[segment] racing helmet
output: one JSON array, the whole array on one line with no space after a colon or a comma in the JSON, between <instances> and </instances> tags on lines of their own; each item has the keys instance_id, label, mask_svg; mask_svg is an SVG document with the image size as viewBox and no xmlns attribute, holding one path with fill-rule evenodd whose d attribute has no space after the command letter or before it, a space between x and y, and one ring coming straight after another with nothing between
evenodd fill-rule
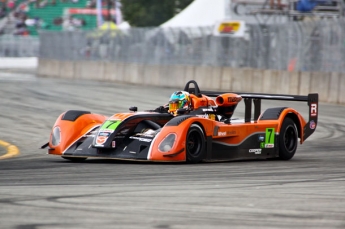
<instances>
[{"instance_id":1,"label":"racing helmet","mask_svg":"<svg viewBox=\"0 0 345 229\"><path fill-rule=\"evenodd\" d=\"M182 108L186 110L186 111L190 109L191 103L191 99L189 93L185 91L175 91L171 96L169 102L169 112L174 113L172 114L177 114L177 110L181 109Z\"/></svg>"}]
</instances>

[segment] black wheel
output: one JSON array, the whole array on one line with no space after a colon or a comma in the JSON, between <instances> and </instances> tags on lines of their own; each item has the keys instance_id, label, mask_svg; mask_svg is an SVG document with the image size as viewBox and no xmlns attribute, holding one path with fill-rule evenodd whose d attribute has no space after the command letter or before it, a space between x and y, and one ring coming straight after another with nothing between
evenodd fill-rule
<instances>
[{"instance_id":1,"label":"black wheel","mask_svg":"<svg viewBox=\"0 0 345 229\"><path fill-rule=\"evenodd\" d=\"M73 162L81 162L86 160L88 158L84 157L86 158L82 157L63 157L62 155L62 158Z\"/></svg>"},{"instance_id":2,"label":"black wheel","mask_svg":"<svg viewBox=\"0 0 345 229\"><path fill-rule=\"evenodd\" d=\"M285 118L283 122L282 129L281 127L279 138L279 158L283 160L290 160L294 155L296 151L298 142L298 135L296 126L294 122L289 118Z\"/></svg>"},{"instance_id":3,"label":"black wheel","mask_svg":"<svg viewBox=\"0 0 345 229\"><path fill-rule=\"evenodd\" d=\"M204 159L205 148L206 142L203 131L199 125L193 124L192 124L189 129L187 134L186 143L186 161L190 163L197 163Z\"/></svg>"}]
</instances>

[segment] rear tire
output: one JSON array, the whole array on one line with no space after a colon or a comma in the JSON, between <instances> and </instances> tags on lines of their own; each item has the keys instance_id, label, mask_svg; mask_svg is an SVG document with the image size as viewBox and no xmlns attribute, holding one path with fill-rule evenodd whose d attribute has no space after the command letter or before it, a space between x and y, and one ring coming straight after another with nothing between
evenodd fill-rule
<instances>
[{"instance_id":1,"label":"rear tire","mask_svg":"<svg viewBox=\"0 0 345 229\"><path fill-rule=\"evenodd\" d=\"M62 155L62 158L68 160L72 162L82 162L86 160L88 158L84 157L86 158L80 157L63 157Z\"/></svg>"},{"instance_id":2,"label":"rear tire","mask_svg":"<svg viewBox=\"0 0 345 229\"><path fill-rule=\"evenodd\" d=\"M206 142L204 134L202 129L199 125L193 124L192 124L189 129L187 134L186 143L186 161L190 163L197 163L204 159L205 150Z\"/></svg>"},{"instance_id":3,"label":"rear tire","mask_svg":"<svg viewBox=\"0 0 345 229\"><path fill-rule=\"evenodd\" d=\"M279 158L282 160L290 160L294 155L296 151L298 143L298 135L296 125L290 118L285 118L282 125L280 132L279 139Z\"/></svg>"}]
</instances>

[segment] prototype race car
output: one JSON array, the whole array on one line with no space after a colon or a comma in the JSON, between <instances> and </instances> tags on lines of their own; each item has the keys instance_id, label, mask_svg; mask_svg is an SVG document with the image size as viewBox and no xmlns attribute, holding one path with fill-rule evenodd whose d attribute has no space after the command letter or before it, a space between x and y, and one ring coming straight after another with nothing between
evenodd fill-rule
<instances>
[{"instance_id":1,"label":"prototype race car","mask_svg":"<svg viewBox=\"0 0 345 229\"><path fill-rule=\"evenodd\" d=\"M187 113L178 111L176 115L170 114L164 106L154 110L138 112L136 107L131 107L129 112L123 113L118 113L108 117L86 111L70 110L60 115L56 121L52 129L49 142L40 148L48 148L48 153L61 156L72 161L81 161L87 158L100 158L126 160L135 160L165 162L186 162L195 163L203 161L224 161L250 159L278 158L286 161L293 157L297 149L298 141L302 144L316 129L318 113L318 94L311 94L307 96L289 95L201 91L195 81L191 80L186 84L184 91L189 92L193 109ZM261 103L263 99L307 102L309 109L309 118L308 123L296 109L286 107L274 107L261 112ZM245 119L231 119L237 105L243 98L245 105Z\"/></svg>"}]
</instances>

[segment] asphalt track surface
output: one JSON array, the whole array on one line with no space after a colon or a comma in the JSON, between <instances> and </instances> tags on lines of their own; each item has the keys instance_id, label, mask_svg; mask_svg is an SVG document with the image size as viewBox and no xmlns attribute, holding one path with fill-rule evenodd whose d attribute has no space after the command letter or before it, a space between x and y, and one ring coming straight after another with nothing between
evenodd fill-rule
<instances>
[{"instance_id":1,"label":"asphalt track surface","mask_svg":"<svg viewBox=\"0 0 345 229\"><path fill-rule=\"evenodd\" d=\"M315 133L304 144L300 145L294 158L289 161L273 161L269 160L190 164L128 162L108 160L88 160L83 163L72 163L56 156L47 155L45 150L38 149L48 140L51 127L62 112L71 109L79 109L110 115L116 112L127 111L128 107L135 105L141 110L154 108L167 102L170 95L175 89L136 86L105 82L62 80L15 75L2 77L0 73L0 139L18 147L21 152L18 156L0 161L0 228L31 229L54 228L153 228L160 229L197 228L345 228L345 133L345 107L327 104L319 104L319 124ZM306 103L296 102L294 107L305 115L308 109ZM264 103L263 109L269 106L285 106L290 104L273 101ZM243 117L243 107L238 106L238 117ZM0 153L5 154L7 149L0 147Z\"/></svg>"}]
</instances>

